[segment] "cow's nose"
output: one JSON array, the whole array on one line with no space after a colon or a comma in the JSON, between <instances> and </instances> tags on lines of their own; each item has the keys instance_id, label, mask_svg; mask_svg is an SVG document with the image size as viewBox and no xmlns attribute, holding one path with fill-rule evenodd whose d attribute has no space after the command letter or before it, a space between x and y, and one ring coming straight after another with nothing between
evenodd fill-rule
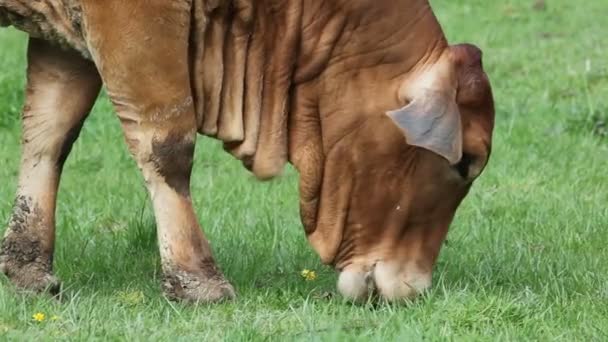
<instances>
[{"instance_id":1,"label":"cow's nose","mask_svg":"<svg viewBox=\"0 0 608 342\"><path fill-rule=\"evenodd\" d=\"M352 266L343 270L340 275L338 281L338 291L347 299L356 302L361 302L366 300L373 294L377 294L383 299L390 302L394 302L412 299L427 289L431 286L431 272L422 271L419 268L392 262L379 261L371 267Z\"/></svg>"}]
</instances>

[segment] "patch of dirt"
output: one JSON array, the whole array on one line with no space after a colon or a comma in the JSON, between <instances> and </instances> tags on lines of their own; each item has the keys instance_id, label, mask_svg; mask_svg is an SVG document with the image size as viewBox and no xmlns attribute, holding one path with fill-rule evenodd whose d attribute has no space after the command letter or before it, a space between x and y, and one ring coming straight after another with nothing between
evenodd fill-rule
<instances>
[{"instance_id":1,"label":"patch of dirt","mask_svg":"<svg viewBox=\"0 0 608 342\"><path fill-rule=\"evenodd\" d=\"M42 215L40 209L33 204L31 198L23 196L18 196L15 202L12 215L7 230L0 247L0 272L4 273L17 288L38 292L49 291L54 294L59 293L60 283L52 274L52 256L44 252L37 232L41 229Z\"/></svg>"}]
</instances>

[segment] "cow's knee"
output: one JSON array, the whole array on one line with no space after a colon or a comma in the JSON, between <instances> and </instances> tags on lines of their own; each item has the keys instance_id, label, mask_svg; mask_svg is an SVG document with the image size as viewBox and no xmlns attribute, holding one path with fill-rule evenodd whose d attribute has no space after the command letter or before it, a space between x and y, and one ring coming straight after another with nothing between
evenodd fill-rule
<instances>
[{"instance_id":1,"label":"cow's knee","mask_svg":"<svg viewBox=\"0 0 608 342\"><path fill-rule=\"evenodd\" d=\"M151 144L150 159L151 165L160 178L172 189L181 196L189 197L190 191L190 179L193 162L193 158L195 146L194 132L187 133L169 132L167 135L153 138Z\"/></svg>"},{"instance_id":2,"label":"cow's knee","mask_svg":"<svg viewBox=\"0 0 608 342\"><path fill-rule=\"evenodd\" d=\"M195 131L185 130L168 127L145 129L147 128L133 128L123 124L128 148L136 162L153 197L159 191L166 187L181 197L190 197L189 187L196 139Z\"/></svg>"}]
</instances>

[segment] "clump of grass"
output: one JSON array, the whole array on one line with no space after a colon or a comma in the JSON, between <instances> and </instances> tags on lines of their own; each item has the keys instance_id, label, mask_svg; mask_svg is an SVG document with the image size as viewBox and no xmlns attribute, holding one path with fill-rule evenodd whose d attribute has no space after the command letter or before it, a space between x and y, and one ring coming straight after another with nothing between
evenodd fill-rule
<instances>
[{"instance_id":1,"label":"clump of grass","mask_svg":"<svg viewBox=\"0 0 608 342\"><path fill-rule=\"evenodd\" d=\"M604 110L596 110L591 115L583 116L578 116L575 118L571 118L568 123L568 130L573 133L578 134L595 136L604 142L608 142L608 109Z\"/></svg>"}]
</instances>

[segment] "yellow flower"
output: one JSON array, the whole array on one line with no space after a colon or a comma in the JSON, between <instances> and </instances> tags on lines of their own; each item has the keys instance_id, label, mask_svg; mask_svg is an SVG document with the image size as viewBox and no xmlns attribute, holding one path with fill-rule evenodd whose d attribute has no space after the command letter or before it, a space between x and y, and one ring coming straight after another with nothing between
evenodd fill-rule
<instances>
[{"instance_id":1,"label":"yellow flower","mask_svg":"<svg viewBox=\"0 0 608 342\"><path fill-rule=\"evenodd\" d=\"M312 281L316 279L316 274L314 270L311 270L305 269L301 272L301 276L307 281Z\"/></svg>"},{"instance_id":2,"label":"yellow flower","mask_svg":"<svg viewBox=\"0 0 608 342\"><path fill-rule=\"evenodd\" d=\"M141 291L119 291L117 294L118 299L124 304L128 305L133 306L141 304L145 302L145 296L143 292Z\"/></svg>"},{"instance_id":3,"label":"yellow flower","mask_svg":"<svg viewBox=\"0 0 608 342\"><path fill-rule=\"evenodd\" d=\"M32 316L35 321L40 322L44 321L46 317L44 313L39 312L37 313L36 313Z\"/></svg>"}]
</instances>

